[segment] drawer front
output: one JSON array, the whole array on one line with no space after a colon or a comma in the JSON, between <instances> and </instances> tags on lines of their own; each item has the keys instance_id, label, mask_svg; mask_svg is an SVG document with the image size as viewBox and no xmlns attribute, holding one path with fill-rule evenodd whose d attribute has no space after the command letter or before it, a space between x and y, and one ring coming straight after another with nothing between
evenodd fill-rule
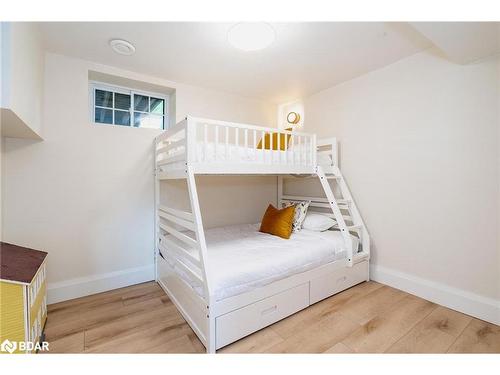
<instances>
[{"instance_id":1,"label":"drawer front","mask_svg":"<svg viewBox=\"0 0 500 375\"><path fill-rule=\"evenodd\" d=\"M231 312L216 318L216 345L217 349L229 344L239 339L286 317L308 306L309 304L309 283L305 283L286 291Z\"/></svg>"},{"instance_id":2,"label":"drawer front","mask_svg":"<svg viewBox=\"0 0 500 375\"><path fill-rule=\"evenodd\" d=\"M348 288L367 280L368 276L368 261L362 261L350 267L342 267L327 275L310 280L310 303L313 304Z\"/></svg>"}]
</instances>

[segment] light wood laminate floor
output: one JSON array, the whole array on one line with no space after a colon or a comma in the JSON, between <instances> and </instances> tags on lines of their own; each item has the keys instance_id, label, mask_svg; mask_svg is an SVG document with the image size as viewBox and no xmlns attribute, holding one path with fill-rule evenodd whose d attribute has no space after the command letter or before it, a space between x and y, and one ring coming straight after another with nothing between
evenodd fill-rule
<instances>
[{"instance_id":1,"label":"light wood laminate floor","mask_svg":"<svg viewBox=\"0 0 500 375\"><path fill-rule=\"evenodd\" d=\"M217 353L382 353L500 353L500 327L443 307L393 288L374 282L365 282L318 303L222 349ZM154 281L56 304L50 305L46 330L46 339L50 344L50 353L204 353L205 349L189 326L163 291Z\"/></svg>"}]
</instances>

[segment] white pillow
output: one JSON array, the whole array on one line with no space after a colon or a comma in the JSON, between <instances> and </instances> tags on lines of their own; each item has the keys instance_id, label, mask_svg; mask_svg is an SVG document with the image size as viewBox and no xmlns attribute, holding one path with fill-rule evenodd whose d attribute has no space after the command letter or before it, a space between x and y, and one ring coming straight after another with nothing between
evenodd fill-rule
<instances>
[{"instance_id":1,"label":"white pillow","mask_svg":"<svg viewBox=\"0 0 500 375\"><path fill-rule=\"evenodd\" d=\"M295 209L294 214L294 218L293 222L292 227L293 232L298 232L301 230L303 222L305 219L309 205L310 205L311 201L299 201L295 202L290 202L284 203L282 204L282 208L288 207L293 205Z\"/></svg>"},{"instance_id":2,"label":"white pillow","mask_svg":"<svg viewBox=\"0 0 500 375\"><path fill-rule=\"evenodd\" d=\"M301 228L313 231L318 231L320 232L328 230L336 224L336 220L324 215L312 213L307 213L306 217Z\"/></svg>"}]
</instances>

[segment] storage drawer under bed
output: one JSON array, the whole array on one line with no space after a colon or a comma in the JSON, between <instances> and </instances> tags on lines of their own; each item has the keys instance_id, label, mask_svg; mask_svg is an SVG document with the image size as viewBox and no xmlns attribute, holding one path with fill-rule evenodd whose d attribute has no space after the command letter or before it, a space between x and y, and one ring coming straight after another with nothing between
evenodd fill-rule
<instances>
[{"instance_id":1,"label":"storage drawer under bed","mask_svg":"<svg viewBox=\"0 0 500 375\"><path fill-rule=\"evenodd\" d=\"M360 283L368 279L368 261L365 260L355 264L351 267L343 267L329 274L316 278L310 280L310 304L313 304Z\"/></svg>"},{"instance_id":2,"label":"storage drawer under bed","mask_svg":"<svg viewBox=\"0 0 500 375\"><path fill-rule=\"evenodd\" d=\"M308 282L280 293L216 318L216 345L217 349L229 344L241 338L265 327L309 306L309 282Z\"/></svg>"}]
</instances>

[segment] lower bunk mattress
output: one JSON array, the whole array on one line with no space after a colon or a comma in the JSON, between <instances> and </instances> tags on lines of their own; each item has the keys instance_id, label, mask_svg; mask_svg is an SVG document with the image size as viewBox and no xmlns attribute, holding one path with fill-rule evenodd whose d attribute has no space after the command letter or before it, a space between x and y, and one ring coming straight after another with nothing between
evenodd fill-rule
<instances>
[{"instance_id":1,"label":"lower bunk mattress","mask_svg":"<svg viewBox=\"0 0 500 375\"><path fill-rule=\"evenodd\" d=\"M208 255L208 264L211 283L216 301L244 293L298 273L304 272L328 263L346 258L347 253L342 235L339 231L317 232L303 229L299 232L293 233L289 239L283 239L279 237L259 232L259 224L244 224L210 229L205 231ZM166 260L177 273L201 295L202 291L202 286L166 257ZM352 235L353 253L358 251L359 239ZM175 241L174 237L168 237Z\"/></svg>"}]
</instances>

